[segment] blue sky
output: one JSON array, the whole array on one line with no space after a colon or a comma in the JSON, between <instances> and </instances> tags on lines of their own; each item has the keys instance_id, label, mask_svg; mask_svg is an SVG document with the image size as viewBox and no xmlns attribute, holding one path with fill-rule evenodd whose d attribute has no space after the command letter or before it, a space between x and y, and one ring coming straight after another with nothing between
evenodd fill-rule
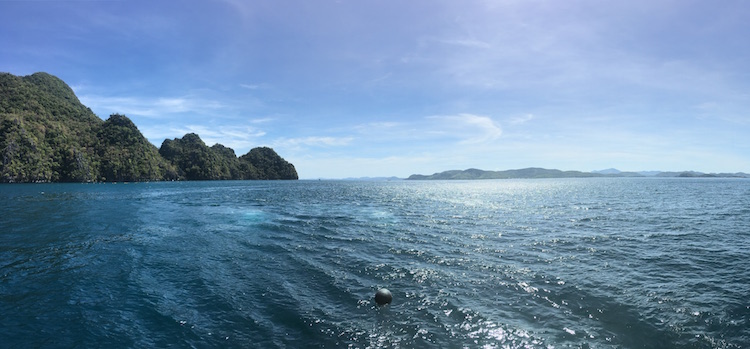
<instances>
[{"instance_id":1,"label":"blue sky","mask_svg":"<svg viewBox=\"0 0 750 349\"><path fill-rule=\"evenodd\" d=\"M44 71L60 77L74 89L80 100L104 120L112 113L127 114L154 145L194 131L209 145L219 142L241 154L256 146L269 146L295 165L301 178L333 178L425 174L454 169L478 168L488 170L539 167L589 171L613 167L623 170L696 170L706 172L750 171L750 2L729 0L717 2L683 0L571 1L400 1L382 0L296 1L192 0L170 1L0 1L0 69L19 76Z\"/></svg>"}]
</instances>

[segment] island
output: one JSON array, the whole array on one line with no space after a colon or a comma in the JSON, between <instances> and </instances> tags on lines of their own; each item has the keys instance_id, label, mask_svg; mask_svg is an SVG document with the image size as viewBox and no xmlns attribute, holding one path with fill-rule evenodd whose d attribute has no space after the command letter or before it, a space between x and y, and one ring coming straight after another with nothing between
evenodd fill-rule
<instances>
[{"instance_id":1,"label":"island","mask_svg":"<svg viewBox=\"0 0 750 349\"><path fill-rule=\"evenodd\" d=\"M533 167L531 168L518 169L499 171L487 171L478 169L454 170L441 172L430 175L415 174L408 177L407 180L469 180L492 179L523 179L546 178L578 178L601 177L710 177L733 178L750 178L750 174L741 172L733 173L705 173L693 171L671 172L652 171L636 172L624 172L613 169L589 172L573 171L563 171L555 169L549 169Z\"/></svg>"},{"instance_id":2,"label":"island","mask_svg":"<svg viewBox=\"0 0 750 349\"><path fill-rule=\"evenodd\" d=\"M238 157L232 149L219 144L208 147L197 134L189 133L180 138L164 141L159 149L148 141L129 118L124 115L114 114L104 121L82 104L69 86L60 79L47 73L37 73L22 77L0 72L0 182L6 183L53 182L114 182L180 180L297 180L298 176L295 167L277 154L273 149L266 147L253 148L248 153Z\"/></svg>"}]
</instances>

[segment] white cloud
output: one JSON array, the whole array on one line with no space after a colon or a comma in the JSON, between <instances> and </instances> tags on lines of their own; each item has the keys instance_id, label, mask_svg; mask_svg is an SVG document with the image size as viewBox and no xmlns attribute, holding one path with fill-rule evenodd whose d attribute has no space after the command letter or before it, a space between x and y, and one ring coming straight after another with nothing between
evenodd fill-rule
<instances>
[{"instance_id":1,"label":"white cloud","mask_svg":"<svg viewBox=\"0 0 750 349\"><path fill-rule=\"evenodd\" d=\"M267 84L262 83L256 84L241 83L239 86L244 89L251 90L255 90L268 89L270 86Z\"/></svg>"},{"instance_id":2,"label":"white cloud","mask_svg":"<svg viewBox=\"0 0 750 349\"><path fill-rule=\"evenodd\" d=\"M86 105L96 112L100 113L104 110L104 115L99 116L105 118L111 114L118 113L131 116L135 115L147 117L152 117L157 116L152 103L144 103L136 98L122 97L107 97L92 95L80 95L79 100L85 105Z\"/></svg>"},{"instance_id":3,"label":"white cloud","mask_svg":"<svg viewBox=\"0 0 750 349\"><path fill-rule=\"evenodd\" d=\"M169 118L171 115L188 112L203 113L210 112L212 113L229 107L218 101L194 97L159 97L155 98L139 97L112 97L93 95L83 95L78 97L82 103L98 113L104 113L100 117L106 118L108 115L116 113L123 114L130 117L136 116L150 118Z\"/></svg>"},{"instance_id":4,"label":"white cloud","mask_svg":"<svg viewBox=\"0 0 750 349\"><path fill-rule=\"evenodd\" d=\"M265 117L267 118L259 118L250 120L251 123L256 124L268 123L273 121L276 119L269 117Z\"/></svg>"},{"instance_id":5,"label":"white cloud","mask_svg":"<svg viewBox=\"0 0 750 349\"><path fill-rule=\"evenodd\" d=\"M184 98L158 98L152 103L156 108L173 113L178 112L182 112L190 110L190 101Z\"/></svg>"},{"instance_id":6,"label":"white cloud","mask_svg":"<svg viewBox=\"0 0 750 349\"><path fill-rule=\"evenodd\" d=\"M502 129L492 118L485 116L470 114L457 114L459 115L439 116L431 116L426 119L438 121L429 132L449 138L460 138L460 143L467 144L482 143L497 140L502 134Z\"/></svg>"},{"instance_id":7,"label":"white cloud","mask_svg":"<svg viewBox=\"0 0 750 349\"><path fill-rule=\"evenodd\" d=\"M533 114L527 114L520 116L514 117L509 120L509 124L514 125L524 124L525 123L530 121L535 118Z\"/></svg>"},{"instance_id":8,"label":"white cloud","mask_svg":"<svg viewBox=\"0 0 750 349\"><path fill-rule=\"evenodd\" d=\"M386 144L394 142L401 142L414 143L414 141L436 141L457 142L467 144L488 142L498 139L502 134L502 128L491 117L466 113L452 115L441 115L429 116L411 121L403 121L397 122L389 121L371 122L353 126L350 130L357 133L361 144Z\"/></svg>"},{"instance_id":9,"label":"white cloud","mask_svg":"<svg viewBox=\"0 0 750 349\"><path fill-rule=\"evenodd\" d=\"M292 138L282 138L274 142L274 145L288 148L309 147L336 147L349 145L353 141L354 137L343 137L311 136L312 137Z\"/></svg>"},{"instance_id":10,"label":"white cloud","mask_svg":"<svg viewBox=\"0 0 750 349\"><path fill-rule=\"evenodd\" d=\"M436 41L443 44L459 46L469 48L476 48L485 49L490 48L493 46L487 42L482 41L472 38L465 38L463 39L437 39Z\"/></svg>"},{"instance_id":11,"label":"white cloud","mask_svg":"<svg viewBox=\"0 0 750 349\"><path fill-rule=\"evenodd\" d=\"M385 133L392 133L398 130L402 129L408 126L403 123L397 122L384 121L380 122L371 122L363 124L355 125L353 128L354 130L364 134Z\"/></svg>"}]
</instances>

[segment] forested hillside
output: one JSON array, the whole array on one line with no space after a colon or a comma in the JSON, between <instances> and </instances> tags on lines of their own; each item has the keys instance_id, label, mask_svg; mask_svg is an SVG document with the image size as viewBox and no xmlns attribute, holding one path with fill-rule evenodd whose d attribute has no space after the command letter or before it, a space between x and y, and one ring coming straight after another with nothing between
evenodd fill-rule
<instances>
[{"instance_id":1,"label":"forested hillside","mask_svg":"<svg viewBox=\"0 0 750 349\"><path fill-rule=\"evenodd\" d=\"M146 181L168 179L179 179L177 168L160 156L158 149L145 138L130 119L123 115L115 114L105 121L98 133L98 153L100 157L100 175L103 181Z\"/></svg>"},{"instance_id":2,"label":"forested hillside","mask_svg":"<svg viewBox=\"0 0 750 349\"><path fill-rule=\"evenodd\" d=\"M296 168L269 148L257 148L238 158L232 149L219 144L208 148L197 134L188 134L181 139L165 140L160 149L148 142L133 122L124 115L114 114L104 121L79 101L70 87L61 80L47 73L38 73L22 77L0 72L0 155L2 162L0 169L0 182L66 182L247 179L297 179Z\"/></svg>"},{"instance_id":3,"label":"forested hillside","mask_svg":"<svg viewBox=\"0 0 750 349\"><path fill-rule=\"evenodd\" d=\"M271 148L263 147L255 148L243 156L237 158L233 150L220 144L209 147L203 142L197 134L191 133L181 138L176 138L172 140L165 140L158 152L166 159L177 166L180 178L191 180L222 179L296 179L297 175L295 167L276 154Z\"/></svg>"}]
</instances>

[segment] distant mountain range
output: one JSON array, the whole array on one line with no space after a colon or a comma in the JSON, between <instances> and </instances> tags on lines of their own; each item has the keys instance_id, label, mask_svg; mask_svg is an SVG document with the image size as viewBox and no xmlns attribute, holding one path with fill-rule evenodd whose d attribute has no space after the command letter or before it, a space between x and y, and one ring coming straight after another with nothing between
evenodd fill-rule
<instances>
[{"instance_id":1,"label":"distant mountain range","mask_svg":"<svg viewBox=\"0 0 750 349\"><path fill-rule=\"evenodd\" d=\"M574 178L597 177L710 177L733 178L750 178L750 174L741 172L735 173L705 173L693 171L673 172L650 171L634 172L624 172L613 168L597 171L590 172L572 171L563 171L555 169L533 168L529 168L500 171L487 171L473 168L465 170L453 170L427 175L415 174L408 177L407 180L466 180L489 179L537 178Z\"/></svg>"},{"instance_id":2,"label":"distant mountain range","mask_svg":"<svg viewBox=\"0 0 750 349\"><path fill-rule=\"evenodd\" d=\"M613 168L596 171L591 172L611 176L629 176L660 177L708 177L731 178L750 178L750 174L741 172L731 173L706 173L694 171L649 171L629 172L625 172Z\"/></svg>"}]
</instances>

